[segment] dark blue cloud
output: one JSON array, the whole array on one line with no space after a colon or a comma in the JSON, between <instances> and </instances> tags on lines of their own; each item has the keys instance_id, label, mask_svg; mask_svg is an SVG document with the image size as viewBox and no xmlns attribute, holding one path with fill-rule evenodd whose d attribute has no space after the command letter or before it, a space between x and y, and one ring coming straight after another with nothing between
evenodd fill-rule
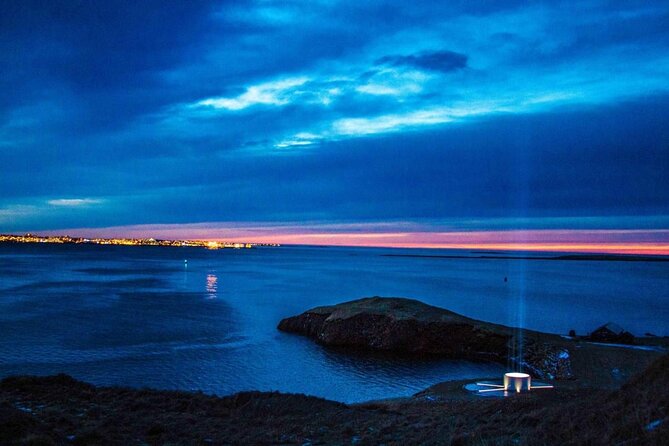
<instances>
[{"instance_id":1,"label":"dark blue cloud","mask_svg":"<svg viewBox=\"0 0 669 446\"><path fill-rule=\"evenodd\" d=\"M376 61L377 64L395 66L407 66L421 68L429 70L448 72L464 68L467 66L467 56L453 51L437 51L433 52L427 52L414 55L390 55L382 57Z\"/></svg>"},{"instance_id":2,"label":"dark blue cloud","mask_svg":"<svg viewBox=\"0 0 669 446\"><path fill-rule=\"evenodd\" d=\"M54 197L110 195L108 208L81 215L74 211L52 213L30 229L46 229L53 227L112 225L161 222L182 223L205 221L328 221L427 220L460 218L642 216L664 215L669 201L669 180L663 171L669 164L669 136L664 124L669 108L669 97L652 103L626 103L613 107L535 115L501 117L436 131L327 143L307 155L239 158L232 155L218 160L193 154L154 159L119 167L101 165L66 173L72 180L64 183L58 174L40 175L39 183L23 175L2 177L3 189L9 186L35 194L46 188Z\"/></svg>"},{"instance_id":3,"label":"dark blue cloud","mask_svg":"<svg viewBox=\"0 0 669 446\"><path fill-rule=\"evenodd\" d=\"M0 148L4 156L0 187L0 231L162 222L235 221L351 221L504 218L600 217L669 215L666 172L669 149L667 132L669 69L668 7L660 4L584 1L568 10L541 2L414 2L400 5L383 2L246 2L77 2L39 1L9 2L0 15ZM47 202L64 198L90 199L80 208L55 208Z\"/></svg>"},{"instance_id":4,"label":"dark blue cloud","mask_svg":"<svg viewBox=\"0 0 669 446\"><path fill-rule=\"evenodd\" d=\"M0 27L3 31L0 46L4 56L0 64L0 84L3 90L9 92L4 103L4 112L8 113L11 108L36 102L49 102L68 111L77 109L67 131L78 134L122 126L135 116L149 112L183 97L184 92L166 89L161 85L160 72L187 62L197 55L197 45L210 19L208 15L213 6L210 2L97 2L75 1L67 2L27 1L4 4Z\"/></svg>"}]
</instances>

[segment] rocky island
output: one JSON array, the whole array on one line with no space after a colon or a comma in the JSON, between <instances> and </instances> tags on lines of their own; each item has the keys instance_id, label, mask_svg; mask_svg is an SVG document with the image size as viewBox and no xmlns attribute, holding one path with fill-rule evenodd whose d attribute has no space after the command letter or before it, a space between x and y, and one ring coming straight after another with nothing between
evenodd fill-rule
<instances>
[{"instance_id":1,"label":"rocky island","mask_svg":"<svg viewBox=\"0 0 669 446\"><path fill-rule=\"evenodd\" d=\"M318 307L280 321L278 328L283 331L307 336L326 346L344 347L367 350L374 350L402 354L462 359L489 360L506 364L510 361L543 379L568 379L573 377L571 362L570 344L562 337L529 330L513 328L472 319L444 309L428 305L416 300L401 298L387 298L375 296L331 306ZM515 355L514 349L521 341L523 345L523 356Z\"/></svg>"}]
</instances>

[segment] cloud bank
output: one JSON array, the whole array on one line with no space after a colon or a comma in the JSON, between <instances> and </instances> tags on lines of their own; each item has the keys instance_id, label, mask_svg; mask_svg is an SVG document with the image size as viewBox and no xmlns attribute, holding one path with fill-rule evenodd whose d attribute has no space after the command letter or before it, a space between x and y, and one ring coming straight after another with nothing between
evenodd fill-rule
<instances>
[{"instance_id":1,"label":"cloud bank","mask_svg":"<svg viewBox=\"0 0 669 446\"><path fill-rule=\"evenodd\" d=\"M586 1L571 5L508 1L458 3L422 1L394 5L379 1L353 2L196 1L180 4L161 3L28 1L10 3L0 18L0 89L0 149L3 155L3 174L0 178L0 232L142 224L246 221L267 223L305 221L370 223L409 221L419 224L437 220L490 222L502 219L540 222L561 220L564 229L577 229L586 218L622 228L634 216L639 227L664 229L669 211L669 177L663 173L669 162L669 137L666 126L669 115L669 8L662 3Z\"/></svg>"}]
</instances>

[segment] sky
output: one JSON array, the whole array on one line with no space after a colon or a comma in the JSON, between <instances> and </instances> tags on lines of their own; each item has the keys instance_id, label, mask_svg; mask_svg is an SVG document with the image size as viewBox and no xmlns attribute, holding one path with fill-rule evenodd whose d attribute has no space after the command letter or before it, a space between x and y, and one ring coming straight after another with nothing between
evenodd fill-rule
<instances>
[{"instance_id":1,"label":"sky","mask_svg":"<svg viewBox=\"0 0 669 446\"><path fill-rule=\"evenodd\" d=\"M537 2L519 1L218 1L23 1L6 2L0 15L0 149L0 232L64 233L90 235L222 239L264 242L429 247L478 247L657 253L669 253L669 1L624 1Z\"/></svg>"}]
</instances>

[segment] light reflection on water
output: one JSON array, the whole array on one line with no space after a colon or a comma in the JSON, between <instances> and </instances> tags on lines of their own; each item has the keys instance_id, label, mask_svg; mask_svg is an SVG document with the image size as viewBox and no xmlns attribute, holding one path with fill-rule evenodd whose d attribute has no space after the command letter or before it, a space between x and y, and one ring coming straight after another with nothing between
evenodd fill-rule
<instances>
[{"instance_id":1,"label":"light reflection on water","mask_svg":"<svg viewBox=\"0 0 669 446\"><path fill-rule=\"evenodd\" d=\"M217 297L217 292L218 284L217 286L218 279L216 275L214 274L208 274L206 279L206 283L205 288L207 292L210 299L213 299Z\"/></svg>"},{"instance_id":2,"label":"light reflection on water","mask_svg":"<svg viewBox=\"0 0 669 446\"><path fill-rule=\"evenodd\" d=\"M348 354L323 348L308 339L276 331L279 319L321 305L372 295L413 297L479 319L513 325L518 319L518 309L511 305L522 291L525 327L553 332L586 331L612 319L633 332L667 334L669 277L668 264L657 263L528 261L521 265L508 260L400 258L380 256L380 250L291 248L215 251L181 248L74 246L0 246L0 376L19 373L46 374L65 372L94 383L197 390L220 394L252 389L307 393L347 402L411 394L439 381L501 376L502 366L462 361L429 361L403 360L375 355Z\"/></svg>"}]
</instances>

